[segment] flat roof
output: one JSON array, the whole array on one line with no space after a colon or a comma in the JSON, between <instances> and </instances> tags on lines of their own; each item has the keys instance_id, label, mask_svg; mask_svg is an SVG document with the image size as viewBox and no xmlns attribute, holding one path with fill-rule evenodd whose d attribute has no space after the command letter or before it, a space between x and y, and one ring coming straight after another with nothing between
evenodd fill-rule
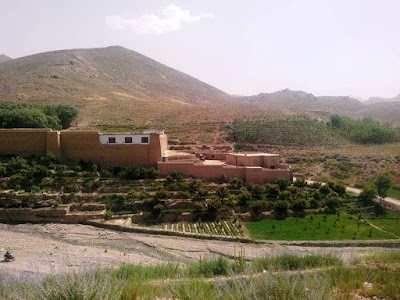
<instances>
[{"instance_id":1,"label":"flat roof","mask_svg":"<svg viewBox=\"0 0 400 300\"><path fill-rule=\"evenodd\" d=\"M246 156L250 157L263 156L274 157L278 157L279 155L280 154L263 153L227 153L234 156Z\"/></svg>"}]
</instances>

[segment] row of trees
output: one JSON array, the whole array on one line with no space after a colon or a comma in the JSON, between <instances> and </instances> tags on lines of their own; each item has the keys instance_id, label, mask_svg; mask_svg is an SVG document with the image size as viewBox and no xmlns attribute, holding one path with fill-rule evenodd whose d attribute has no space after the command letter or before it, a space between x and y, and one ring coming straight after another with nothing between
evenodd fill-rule
<instances>
[{"instance_id":1,"label":"row of trees","mask_svg":"<svg viewBox=\"0 0 400 300\"><path fill-rule=\"evenodd\" d=\"M7 102L0 102L0 128L47 128L56 129L56 130L69 128L78 114L78 110L74 107L66 105L52 105L44 106Z\"/></svg>"},{"instance_id":2,"label":"row of trees","mask_svg":"<svg viewBox=\"0 0 400 300\"><path fill-rule=\"evenodd\" d=\"M358 143L367 144L378 144L395 142L400 140L400 132L392 127L388 125L383 125L376 121L370 118L365 118L361 120L351 119L352 118L336 115L332 115L330 122L331 126L339 132L343 136L354 142Z\"/></svg>"}]
</instances>

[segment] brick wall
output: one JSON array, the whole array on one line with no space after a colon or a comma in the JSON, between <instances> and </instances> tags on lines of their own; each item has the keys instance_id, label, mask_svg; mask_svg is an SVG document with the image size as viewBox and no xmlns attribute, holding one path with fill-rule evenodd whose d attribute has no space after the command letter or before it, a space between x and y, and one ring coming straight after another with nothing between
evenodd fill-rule
<instances>
[{"instance_id":1,"label":"brick wall","mask_svg":"<svg viewBox=\"0 0 400 300\"><path fill-rule=\"evenodd\" d=\"M155 133L150 133L150 139L148 144L100 144L99 131L52 131L48 129L0 129L0 155L16 155L20 156L43 155L48 151L52 152L58 159L74 161L84 160L107 165L147 165L156 166L157 162L161 160L162 152L167 148L167 140L166 136Z\"/></svg>"}]
</instances>

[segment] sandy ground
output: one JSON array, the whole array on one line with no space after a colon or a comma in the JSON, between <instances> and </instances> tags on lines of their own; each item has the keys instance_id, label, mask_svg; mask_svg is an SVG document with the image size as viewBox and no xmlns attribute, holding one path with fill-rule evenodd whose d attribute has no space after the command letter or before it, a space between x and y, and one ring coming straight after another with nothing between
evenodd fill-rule
<instances>
[{"instance_id":1,"label":"sandy ground","mask_svg":"<svg viewBox=\"0 0 400 300\"><path fill-rule=\"evenodd\" d=\"M287 253L297 254L324 253L335 254L348 261L356 256L368 254L378 251L395 251L386 248L352 247L308 247L280 245L276 243L266 244L244 244L231 242L204 240L121 232L116 232L84 225L48 224L24 224L16 225L0 224L0 250L3 255L9 248L17 259L13 262L0 262L0 274L12 274L16 276L24 275L33 276L85 270L95 267L117 266L123 263L129 263L143 265L151 265L169 262L185 263L203 258L221 255L231 257L241 251L247 259L268 255L279 255Z\"/></svg>"}]
</instances>

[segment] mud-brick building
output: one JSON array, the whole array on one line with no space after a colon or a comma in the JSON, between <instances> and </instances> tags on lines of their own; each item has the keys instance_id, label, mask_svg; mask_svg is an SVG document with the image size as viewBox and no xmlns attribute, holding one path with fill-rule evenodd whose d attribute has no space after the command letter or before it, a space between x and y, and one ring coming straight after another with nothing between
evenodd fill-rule
<instances>
[{"instance_id":1,"label":"mud-brick building","mask_svg":"<svg viewBox=\"0 0 400 300\"><path fill-rule=\"evenodd\" d=\"M207 155L201 159L169 160L166 156L157 166L161 175L167 175L174 171L179 171L184 175L190 177L212 181L218 181L222 179L233 178L233 177L240 178L247 183L254 183L259 184L276 182L280 178L284 178L293 181L293 175L289 165L279 163L279 154L257 153L227 153L229 154Z\"/></svg>"},{"instance_id":2,"label":"mud-brick building","mask_svg":"<svg viewBox=\"0 0 400 300\"><path fill-rule=\"evenodd\" d=\"M279 155L264 153L223 153L203 155L200 159L192 154L168 150L167 136L161 131L153 130L145 131L141 134L103 134L94 130L74 131L70 130L62 131L53 131L49 129L0 129L0 156L16 155L23 156L41 155L51 152L61 161L89 161L103 165L116 166L138 165L143 166L157 166L160 175L167 175L174 171L179 171L185 176L212 181L235 177L243 179L244 182L261 184L275 181L280 178L285 178L291 181L293 176L289 166L279 162Z\"/></svg>"},{"instance_id":3,"label":"mud-brick building","mask_svg":"<svg viewBox=\"0 0 400 300\"><path fill-rule=\"evenodd\" d=\"M94 162L104 165L113 165L117 166L130 165L156 166L158 161L162 160L162 155L167 147L167 138L163 131L152 130L143 132L143 134L103 134L98 131L93 130L75 131L53 131L49 129L0 129L0 156L15 155L24 156L41 155L51 152L60 160L69 161L77 161L81 160Z\"/></svg>"}]
</instances>

